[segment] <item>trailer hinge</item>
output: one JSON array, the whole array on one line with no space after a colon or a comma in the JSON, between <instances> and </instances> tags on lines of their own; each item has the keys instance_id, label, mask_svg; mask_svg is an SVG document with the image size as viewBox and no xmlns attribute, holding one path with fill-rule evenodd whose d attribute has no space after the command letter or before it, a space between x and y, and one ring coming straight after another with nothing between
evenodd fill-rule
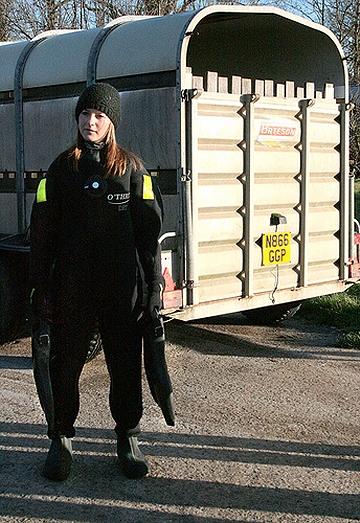
<instances>
[{"instance_id":1,"label":"trailer hinge","mask_svg":"<svg viewBox=\"0 0 360 523\"><path fill-rule=\"evenodd\" d=\"M189 169L185 171L183 168L180 180L181 178L181 182L187 182L192 180L192 173Z\"/></svg>"},{"instance_id":2,"label":"trailer hinge","mask_svg":"<svg viewBox=\"0 0 360 523\"><path fill-rule=\"evenodd\" d=\"M202 92L197 89L183 89L181 92L181 101L186 102L188 102L197 97L200 96L201 93Z\"/></svg>"},{"instance_id":3,"label":"trailer hinge","mask_svg":"<svg viewBox=\"0 0 360 523\"><path fill-rule=\"evenodd\" d=\"M188 289L194 289L195 287L195 281L193 280L189 280L185 282L185 287Z\"/></svg>"}]
</instances>

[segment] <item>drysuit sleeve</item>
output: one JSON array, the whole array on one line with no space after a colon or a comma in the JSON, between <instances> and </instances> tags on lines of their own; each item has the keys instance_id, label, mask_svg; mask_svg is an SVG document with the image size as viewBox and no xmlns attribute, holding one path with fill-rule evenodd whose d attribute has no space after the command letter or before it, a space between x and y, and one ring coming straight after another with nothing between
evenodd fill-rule
<instances>
[{"instance_id":1,"label":"drysuit sleeve","mask_svg":"<svg viewBox=\"0 0 360 523\"><path fill-rule=\"evenodd\" d=\"M60 201L57 186L57 178L56 165L54 162L50 167L46 176L39 183L31 214L30 227L30 289L36 289L37 292L42 291L46 295L49 289L51 271L56 255L57 237Z\"/></svg>"},{"instance_id":2,"label":"drysuit sleeve","mask_svg":"<svg viewBox=\"0 0 360 523\"><path fill-rule=\"evenodd\" d=\"M149 299L154 302L147 307L154 306L160 309L161 303L161 294L163 287L163 278L161 268L161 251L158 241L161 229L163 213L161 195L155 179L146 170L140 169L133 172L131 180L131 196L130 200L132 219L135 239L135 243L147 286Z\"/></svg>"}]
</instances>

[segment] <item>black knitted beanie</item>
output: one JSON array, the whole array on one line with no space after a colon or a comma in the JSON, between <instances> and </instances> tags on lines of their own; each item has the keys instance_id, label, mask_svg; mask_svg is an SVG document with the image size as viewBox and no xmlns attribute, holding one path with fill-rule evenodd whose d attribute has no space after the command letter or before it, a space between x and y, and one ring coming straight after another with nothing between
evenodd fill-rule
<instances>
[{"instance_id":1,"label":"black knitted beanie","mask_svg":"<svg viewBox=\"0 0 360 523\"><path fill-rule=\"evenodd\" d=\"M75 111L76 120L78 121L81 112L86 109L94 109L102 112L106 114L114 124L116 129L120 123L120 97L118 91L108 83L97 83L89 86L83 91L78 100Z\"/></svg>"}]
</instances>

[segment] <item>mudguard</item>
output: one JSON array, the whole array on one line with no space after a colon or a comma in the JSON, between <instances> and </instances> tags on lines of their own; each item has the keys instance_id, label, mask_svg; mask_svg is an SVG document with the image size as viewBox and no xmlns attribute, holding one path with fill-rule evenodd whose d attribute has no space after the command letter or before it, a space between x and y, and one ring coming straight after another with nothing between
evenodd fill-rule
<instances>
[{"instance_id":1,"label":"mudguard","mask_svg":"<svg viewBox=\"0 0 360 523\"><path fill-rule=\"evenodd\" d=\"M32 352L33 370L35 382L41 406L45 414L48 425L48 432L52 434L54 427L54 405L49 366L50 358L50 328L48 323L42 320L40 320L38 324L32 328Z\"/></svg>"},{"instance_id":2,"label":"mudguard","mask_svg":"<svg viewBox=\"0 0 360 523\"><path fill-rule=\"evenodd\" d=\"M155 401L161 409L166 423L171 426L175 426L175 419L173 395L173 390L165 358L165 338L163 320L156 310L150 315L146 315L142 318L144 350L144 363L147 379L151 393Z\"/></svg>"}]
</instances>

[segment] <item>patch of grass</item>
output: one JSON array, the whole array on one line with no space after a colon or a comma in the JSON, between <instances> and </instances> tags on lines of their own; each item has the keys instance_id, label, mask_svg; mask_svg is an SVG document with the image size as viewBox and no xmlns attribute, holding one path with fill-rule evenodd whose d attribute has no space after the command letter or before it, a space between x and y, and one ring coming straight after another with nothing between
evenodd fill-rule
<instances>
[{"instance_id":1,"label":"patch of grass","mask_svg":"<svg viewBox=\"0 0 360 523\"><path fill-rule=\"evenodd\" d=\"M357 349L360 350L360 332L351 332L349 333L345 333L338 338L337 342L337 346L343 348Z\"/></svg>"},{"instance_id":2,"label":"patch of grass","mask_svg":"<svg viewBox=\"0 0 360 523\"><path fill-rule=\"evenodd\" d=\"M354 284L346 292L306 300L300 310L303 317L310 320L323 324L336 327L344 331L337 341L337 346L347 348L351 348L360 349L360 284Z\"/></svg>"},{"instance_id":3,"label":"patch of grass","mask_svg":"<svg viewBox=\"0 0 360 523\"><path fill-rule=\"evenodd\" d=\"M342 330L342 334L338 338L337 343L337 347L360 349L360 283L355 283L346 292L306 300L303 304L300 310L300 314L308 320L327 325L336 327ZM360 178L357 178L354 183L355 205L355 216L360 222Z\"/></svg>"},{"instance_id":4,"label":"patch of grass","mask_svg":"<svg viewBox=\"0 0 360 523\"><path fill-rule=\"evenodd\" d=\"M356 178L358 179L355 179L354 187L355 203L355 210L354 214L358 221L360 221L360 178Z\"/></svg>"}]
</instances>

